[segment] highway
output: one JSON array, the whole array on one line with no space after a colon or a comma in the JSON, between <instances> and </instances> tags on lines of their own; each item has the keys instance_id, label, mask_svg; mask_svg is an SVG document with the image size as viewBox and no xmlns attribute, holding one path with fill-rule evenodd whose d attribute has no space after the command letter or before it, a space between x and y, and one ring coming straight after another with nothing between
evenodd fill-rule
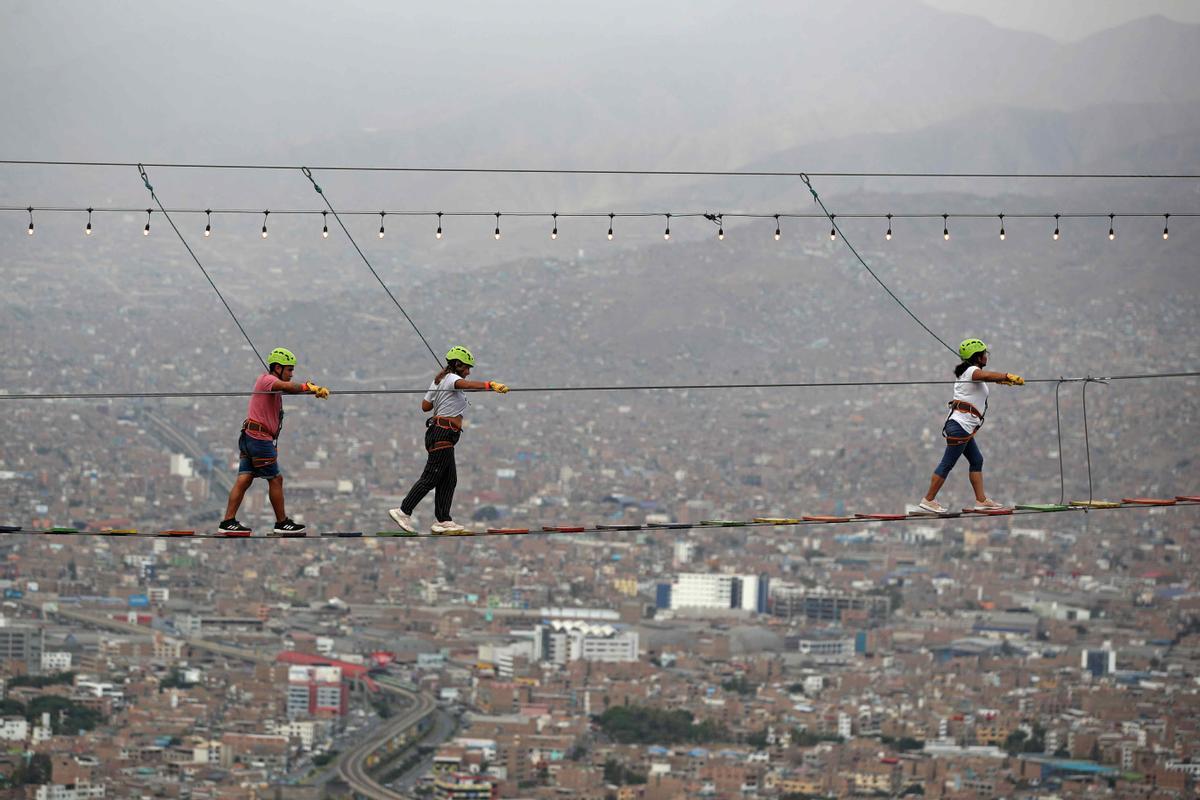
<instances>
[{"instance_id":1,"label":"highway","mask_svg":"<svg viewBox=\"0 0 1200 800\"><path fill-rule=\"evenodd\" d=\"M383 747L394 737L402 735L419 724L436 710L435 701L428 694L409 691L383 678L379 683L382 689L390 692L407 701L409 708L388 723L378 733L344 756L340 761L338 767L339 776L346 782L355 796L372 800L405 800L407 796L383 786L369 776L366 763L371 754Z\"/></svg>"},{"instance_id":2,"label":"highway","mask_svg":"<svg viewBox=\"0 0 1200 800\"><path fill-rule=\"evenodd\" d=\"M206 455L204 448L194 439L178 430L170 421L154 412L142 408L142 417L147 423L152 432L165 444L179 451L193 459L194 463L199 464ZM234 478L224 467L215 464L210 474L210 480L215 483L222 492L228 493L233 486Z\"/></svg>"},{"instance_id":3,"label":"highway","mask_svg":"<svg viewBox=\"0 0 1200 800\"><path fill-rule=\"evenodd\" d=\"M436 703L430 695L411 691L383 677L377 681L382 690L396 695L405 704L405 710L393 719L387 721L378 732L341 758L338 764L338 775L349 786L355 797L371 800L399 800L407 797L376 782L368 773L366 762L374 752L385 746L393 738L402 736L436 711ZM155 632L147 627L81 611L59 605L51 614L76 622L123 633L144 636ZM195 637L172 637L182 639L195 649L255 663L271 663L276 660L272 654L225 645ZM27 599L17 601L31 609L42 610L42 602Z\"/></svg>"}]
</instances>

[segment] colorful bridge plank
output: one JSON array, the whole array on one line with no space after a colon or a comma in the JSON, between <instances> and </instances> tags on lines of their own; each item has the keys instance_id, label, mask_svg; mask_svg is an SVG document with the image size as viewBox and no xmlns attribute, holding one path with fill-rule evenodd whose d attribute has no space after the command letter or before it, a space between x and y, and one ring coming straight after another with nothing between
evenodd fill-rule
<instances>
[{"instance_id":1,"label":"colorful bridge plank","mask_svg":"<svg viewBox=\"0 0 1200 800\"><path fill-rule=\"evenodd\" d=\"M1132 498L1122 498L1122 503L1132 505L1163 506L1168 506L1175 505L1178 501L1174 498L1157 498L1136 497Z\"/></svg>"}]
</instances>

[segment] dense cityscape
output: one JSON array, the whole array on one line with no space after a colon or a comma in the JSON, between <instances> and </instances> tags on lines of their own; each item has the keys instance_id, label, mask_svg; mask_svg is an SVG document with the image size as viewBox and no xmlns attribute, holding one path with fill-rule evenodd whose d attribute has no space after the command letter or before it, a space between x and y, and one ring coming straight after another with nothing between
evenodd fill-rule
<instances>
[{"instance_id":1,"label":"dense cityscape","mask_svg":"<svg viewBox=\"0 0 1200 800\"><path fill-rule=\"evenodd\" d=\"M0 800L817 800L924 797L952 800L1186 800L1200 797L1200 290L1197 164L1200 154L1200 7L1178 0L982 3L975 0L558 2L436 4L232 2L142 4L17 1L0 30L0 444ZM978 401L987 420L929 508L950 399ZM281 368L284 418L256 419L251 396L270 359ZM443 366L478 382L461 406L421 404ZM273 435L282 479L246 481L245 469L270 473ZM990 384L954 385L971 358ZM439 485L406 515L411 485Z\"/></svg>"}]
</instances>

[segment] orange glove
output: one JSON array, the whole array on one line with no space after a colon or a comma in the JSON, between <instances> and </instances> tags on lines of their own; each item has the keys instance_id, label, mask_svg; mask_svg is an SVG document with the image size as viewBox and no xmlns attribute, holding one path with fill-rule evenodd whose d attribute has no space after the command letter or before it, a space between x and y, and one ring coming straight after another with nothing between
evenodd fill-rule
<instances>
[{"instance_id":1,"label":"orange glove","mask_svg":"<svg viewBox=\"0 0 1200 800\"><path fill-rule=\"evenodd\" d=\"M1002 382L1003 385L1016 386L1023 386L1025 382L1022 376L1010 373L1006 373L1006 380Z\"/></svg>"},{"instance_id":2,"label":"orange glove","mask_svg":"<svg viewBox=\"0 0 1200 800\"><path fill-rule=\"evenodd\" d=\"M505 384L495 381L488 381L487 384L489 390L503 394L509 392L509 387Z\"/></svg>"},{"instance_id":3,"label":"orange glove","mask_svg":"<svg viewBox=\"0 0 1200 800\"><path fill-rule=\"evenodd\" d=\"M329 388L323 387L309 382L305 384L305 390L315 395L319 399L327 399L330 393Z\"/></svg>"}]
</instances>

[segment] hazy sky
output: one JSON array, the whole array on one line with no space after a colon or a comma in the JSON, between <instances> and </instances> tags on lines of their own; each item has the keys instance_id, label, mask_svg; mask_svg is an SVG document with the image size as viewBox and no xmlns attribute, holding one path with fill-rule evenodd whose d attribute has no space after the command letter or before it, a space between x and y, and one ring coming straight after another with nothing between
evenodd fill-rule
<instances>
[{"instance_id":1,"label":"hazy sky","mask_svg":"<svg viewBox=\"0 0 1200 800\"><path fill-rule=\"evenodd\" d=\"M1195 0L1081 0L1007 0L1001 3L978 0L924 0L929 6L985 18L997 26L1040 33L1062 41L1073 41L1137 18L1158 14L1177 21L1200 24L1200 3Z\"/></svg>"}]
</instances>

